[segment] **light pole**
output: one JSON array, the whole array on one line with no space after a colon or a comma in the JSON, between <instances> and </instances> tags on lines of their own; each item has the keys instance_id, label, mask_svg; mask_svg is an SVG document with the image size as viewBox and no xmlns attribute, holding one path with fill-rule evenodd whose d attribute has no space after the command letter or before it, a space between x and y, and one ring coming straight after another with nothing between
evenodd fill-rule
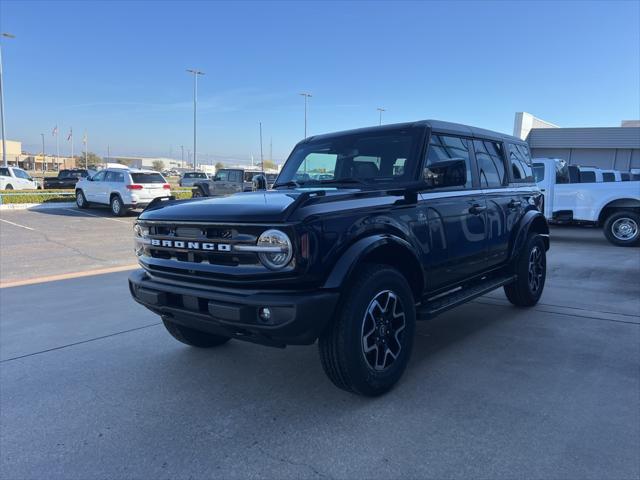
<instances>
[{"instance_id":1,"label":"light pole","mask_svg":"<svg viewBox=\"0 0 640 480\"><path fill-rule=\"evenodd\" d=\"M184 146L182 145L180 146L181 150L181 167L184 168Z\"/></svg>"},{"instance_id":2,"label":"light pole","mask_svg":"<svg viewBox=\"0 0 640 480\"><path fill-rule=\"evenodd\" d=\"M2 61L1 42L0 45L0 121L1 125L2 145L2 154L3 166L7 168L6 145L5 125L4 114L4 99L3 80L2 65ZM15 38L15 36L9 33L2 33L0 37L9 38Z\"/></svg>"},{"instance_id":3,"label":"light pole","mask_svg":"<svg viewBox=\"0 0 640 480\"><path fill-rule=\"evenodd\" d=\"M377 110L379 113L379 125L383 124L382 123L382 113L386 111L386 109L381 107L378 107Z\"/></svg>"},{"instance_id":4,"label":"light pole","mask_svg":"<svg viewBox=\"0 0 640 480\"><path fill-rule=\"evenodd\" d=\"M304 138L308 137L307 136L307 104L308 98L313 96L309 93L304 92L299 94L304 97Z\"/></svg>"},{"instance_id":5,"label":"light pole","mask_svg":"<svg viewBox=\"0 0 640 480\"><path fill-rule=\"evenodd\" d=\"M193 88L193 104L194 108L193 115L193 160L194 170L196 170L197 162L197 158L196 154L197 150L197 90L197 79L198 75L204 75L204 72L194 69L187 69L186 71L193 74L194 81Z\"/></svg>"},{"instance_id":6,"label":"light pole","mask_svg":"<svg viewBox=\"0 0 640 480\"><path fill-rule=\"evenodd\" d=\"M41 133L42 141L42 148L43 164L42 168L44 173L46 170L46 166L45 147L45 142L44 133Z\"/></svg>"}]
</instances>

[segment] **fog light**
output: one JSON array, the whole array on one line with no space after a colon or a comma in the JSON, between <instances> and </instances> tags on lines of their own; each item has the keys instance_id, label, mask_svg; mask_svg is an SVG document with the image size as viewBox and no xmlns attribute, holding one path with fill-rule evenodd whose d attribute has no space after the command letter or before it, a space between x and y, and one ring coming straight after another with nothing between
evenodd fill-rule
<instances>
[{"instance_id":1,"label":"fog light","mask_svg":"<svg viewBox=\"0 0 640 480\"><path fill-rule=\"evenodd\" d=\"M259 310L258 315L259 313L259 318L264 322L269 322L271 319L271 310L267 307L261 307Z\"/></svg>"}]
</instances>

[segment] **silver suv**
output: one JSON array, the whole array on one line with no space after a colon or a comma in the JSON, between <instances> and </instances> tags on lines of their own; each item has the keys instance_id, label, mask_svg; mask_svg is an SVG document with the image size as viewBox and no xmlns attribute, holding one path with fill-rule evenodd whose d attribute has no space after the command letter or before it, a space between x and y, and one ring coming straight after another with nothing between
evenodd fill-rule
<instances>
[{"instance_id":1,"label":"silver suv","mask_svg":"<svg viewBox=\"0 0 640 480\"><path fill-rule=\"evenodd\" d=\"M151 201L159 197L171 197L170 185L160 173L150 170L122 168L109 168L100 171L91 177L84 178L76 183L76 202L79 209L87 208L92 204L109 205L113 215L118 216L125 215L129 209L146 207Z\"/></svg>"}]
</instances>

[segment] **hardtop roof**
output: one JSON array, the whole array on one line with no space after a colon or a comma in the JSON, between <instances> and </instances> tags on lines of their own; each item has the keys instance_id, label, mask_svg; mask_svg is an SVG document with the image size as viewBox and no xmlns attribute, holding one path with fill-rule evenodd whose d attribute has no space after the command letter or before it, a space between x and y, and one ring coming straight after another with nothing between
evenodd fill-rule
<instances>
[{"instance_id":1,"label":"hardtop roof","mask_svg":"<svg viewBox=\"0 0 640 480\"><path fill-rule=\"evenodd\" d=\"M527 143L519 138L506 134L476 127L455 123L429 119L412 122L408 122L362 128L317 135L309 137L298 143L327 139L337 136L372 133L390 131L409 128L420 127L429 128L435 132L440 133L447 133L476 138L485 138L522 144Z\"/></svg>"}]
</instances>

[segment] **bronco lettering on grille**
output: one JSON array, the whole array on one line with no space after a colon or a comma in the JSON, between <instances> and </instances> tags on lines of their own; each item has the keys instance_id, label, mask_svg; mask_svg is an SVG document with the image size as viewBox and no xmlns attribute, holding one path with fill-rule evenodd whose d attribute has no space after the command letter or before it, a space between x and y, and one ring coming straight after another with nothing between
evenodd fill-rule
<instances>
[{"instance_id":1,"label":"bronco lettering on grille","mask_svg":"<svg viewBox=\"0 0 640 480\"><path fill-rule=\"evenodd\" d=\"M227 244L206 242L192 241L168 240L152 239L150 240L152 246L171 248L191 250L218 251L227 252L231 252L231 245Z\"/></svg>"}]
</instances>

